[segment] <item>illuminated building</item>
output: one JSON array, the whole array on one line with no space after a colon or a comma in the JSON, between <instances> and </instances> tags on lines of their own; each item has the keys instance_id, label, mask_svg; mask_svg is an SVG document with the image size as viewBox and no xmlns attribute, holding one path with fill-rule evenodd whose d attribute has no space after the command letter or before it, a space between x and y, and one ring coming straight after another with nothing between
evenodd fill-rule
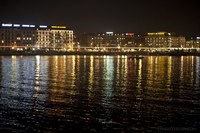
<instances>
[{"instance_id":1,"label":"illuminated building","mask_svg":"<svg viewBox=\"0 0 200 133\"><path fill-rule=\"evenodd\" d=\"M50 47L54 48L65 49L72 50L73 48L73 32L72 30L68 30L67 31L66 26L51 26L51 44L50 44L51 46Z\"/></svg>"},{"instance_id":2,"label":"illuminated building","mask_svg":"<svg viewBox=\"0 0 200 133\"><path fill-rule=\"evenodd\" d=\"M24 25L16 24L2 24L2 26L0 30L0 46L3 46L5 47L1 49L9 49L4 46L7 46L13 47L17 46L31 46L35 45L36 41L36 34L35 25L28 25L22 24Z\"/></svg>"},{"instance_id":3,"label":"illuminated building","mask_svg":"<svg viewBox=\"0 0 200 133\"><path fill-rule=\"evenodd\" d=\"M45 48L50 47L50 42L51 44L50 39L50 29L37 29L36 32L37 39L36 43L36 47L41 48Z\"/></svg>"},{"instance_id":4,"label":"illuminated building","mask_svg":"<svg viewBox=\"0 0 200 133\"><path fill-rule=\"evenodd\" d=\"M192 37L186 41L186 47L189 48L200 48L200 37Z\"/></svg>"},{"instance_id":5,"label":"illuminated building","mask_svg":"<svg viewBox=\"0 0 200 133\"><path fill-rule=\"evenodd\" d=\"M132 45L136 44L134 42L135 37L134 39L134 33L119 33L108 32L101 34L97 34L97 36L93 37L93 41L91 42L93 42L95 46L104 47L112 47L123 46L123 47L128 45Z\"/></svg>"},{"instance_id":6,"label":"illuminated building","mask_svg":"<svg viewBox=\"0 0 200 133\"><path fill-rule=\"evenodd\" d=\"M185 47L185 37L172 35L172 33L164 32L156 32L154 33L147 33L147 35L145 37L145 45L149 47Z\"/></svg>"},{"instance_id":7,"label":"illuminated building","mask_svg":"<svg viewBox=\"0 0 200 133\"><path fill-rule=\"evenodd\" d=\"M136 46L135 40L136 38L137 37L133 34L135 33L117 33L111 32L108 32L104 33L100 33L94 34L90 33L86 33L79 35L78 36L78 40L81 46L90 47L116 47L120 46L124 47L129 46Z\"/></svg>"},{"instance_id":8,"label":"illuminated building","mask_svg":"<svg viewBox=\"0 0 200 133\"><path fill-rule=\"evenodd\" d=\"M31 48L31 49L35 47L39 49L53 49L66 50L73 49L73 30L69 30L66 26L56 26L38 25L18 24L8 24L2 23L0 29L0 46L4 48L1 49L8 49L17 47L21 46L20 50L21 49Z\"/></svg>"}]
</instances>

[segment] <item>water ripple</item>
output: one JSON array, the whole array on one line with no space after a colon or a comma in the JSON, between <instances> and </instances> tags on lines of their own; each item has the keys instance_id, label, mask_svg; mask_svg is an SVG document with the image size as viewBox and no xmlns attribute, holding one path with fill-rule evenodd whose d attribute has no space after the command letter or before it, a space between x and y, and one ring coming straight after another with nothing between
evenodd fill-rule
<instances>
[{"instance_id":1,"label":"water ripple","mask_svg":"<svg viewBox=\"0 0 200 133\"><path fill-rule=\"evenodd\" d=\"M182 127L198 130L200 125L200 88L200 61L199 57L191 56L178 57L162 56L147 56L142 60L129 60L127 56L40 56L20 57L0 57L0 132L81 132L141 132L158 132L163 129L177 129Z\"/></svg>"}]
</instances>

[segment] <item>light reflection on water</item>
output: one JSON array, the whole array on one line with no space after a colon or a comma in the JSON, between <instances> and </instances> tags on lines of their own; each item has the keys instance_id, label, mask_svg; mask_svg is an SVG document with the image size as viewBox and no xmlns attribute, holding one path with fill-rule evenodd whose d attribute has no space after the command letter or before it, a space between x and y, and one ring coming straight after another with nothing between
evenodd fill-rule
<instances>
[{"instance_id":1,"label":"light reflection on water","mask_svg":"<svg viewBox=\"0 0 200 133\"><path fill-rule=\"evenodd\" d=\"M175 57L167 56L147 56L141 60L131 60L126 56L26 56L13 56L11 57L0 57L0 131L31 131L40 132L79 131L79 130L104 132L115 131L119 132L144 131L155 131L167 127L187 127L197 130L200 125L199 113L200 107L200 82L200 58L195 56L180 56Z\"/></svg>"}]
</instances>

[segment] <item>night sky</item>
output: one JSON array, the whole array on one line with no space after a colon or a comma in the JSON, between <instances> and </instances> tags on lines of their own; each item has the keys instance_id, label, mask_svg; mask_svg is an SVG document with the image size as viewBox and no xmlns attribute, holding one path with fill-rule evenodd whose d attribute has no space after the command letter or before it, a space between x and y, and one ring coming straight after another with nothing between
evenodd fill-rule
<instances>
[{"instance_id":1,"label":"night sky","mask_svg":"<svg viewBox=\"0 0 200 133\"><path fill-rule=\"evenodd\" d=\"M0 21L6 23L8 22L13 23L36 24L59 25L66 25L76 33L89 32L104 32L108 31L119 32L128 32L141 33L163 31L174 32L183 35L200 35L200 9L198 5L195 1L189 0L184 1L174 0L118 0L105 0L107 1L99 0L80 0L82 1L57 0L53 2L50 0L16 0L14 1L9 1L1 2L0 7Z\"/></svg>"}]
</instances>

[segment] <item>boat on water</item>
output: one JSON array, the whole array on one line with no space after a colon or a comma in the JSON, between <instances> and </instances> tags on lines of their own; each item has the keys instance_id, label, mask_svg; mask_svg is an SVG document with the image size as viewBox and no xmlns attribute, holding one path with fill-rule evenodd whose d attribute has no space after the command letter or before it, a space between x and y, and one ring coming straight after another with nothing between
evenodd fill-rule
<instances>
[{"instance_id":1,"label":"boat on water","mask_svg":"<svg viewBox=\"0 0 200 133\"><path fill-rule=\"evenodd\" d=\"M143 59L145 57L143 56L129 56L128 59L137 59L135 60Z\"/></svg>"}]
</instances>

